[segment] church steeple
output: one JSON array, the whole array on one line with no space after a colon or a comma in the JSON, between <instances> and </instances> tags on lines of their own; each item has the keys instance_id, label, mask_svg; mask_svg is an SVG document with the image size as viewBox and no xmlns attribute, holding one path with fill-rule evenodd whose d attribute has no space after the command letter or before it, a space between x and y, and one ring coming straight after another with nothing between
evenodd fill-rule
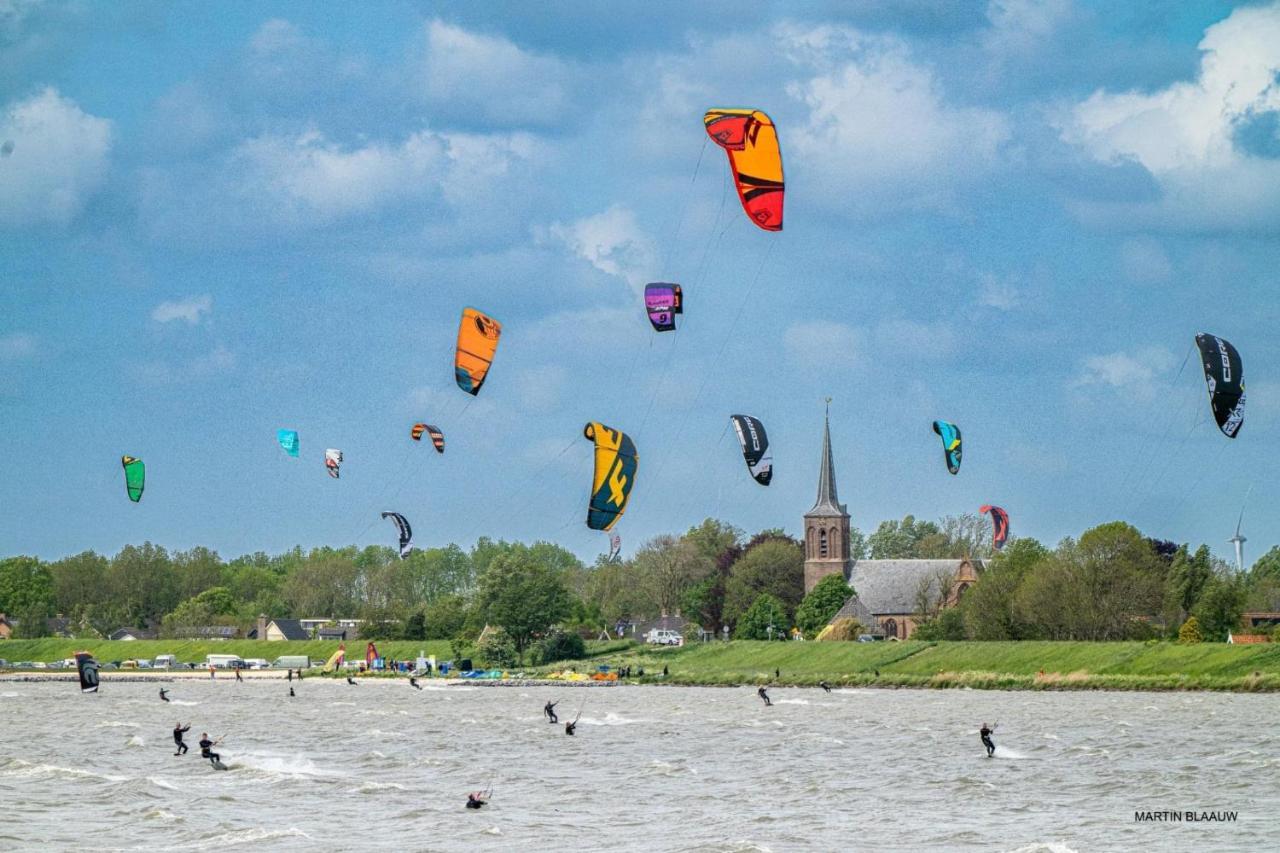
<instances>
[{"instance_id":1,"label":"church steeple","mask_svg":"<svg viewBox=\"0 0 1280 853\"><path fill-rule=\"evenodd\" d=\"M830 440L829 419L829 410L830 398L826 398L827 410L824 419L824 431L817 497L814 505L806 515L846 515L846 508L839 502Z\"/></svg>"},{"instance_id":2,"label":"church steeple","mask_svg":"<svg viewBox=\"0 0 1280 853\"><path fill-rule=\"evenodd\" d=\"M828 397L824 425L821 463L816 503L805 515L805 593L810 592L821 578L840 571L847 579L851 569L848 553L850 530L850 519L845 506L839 503L830 437Z\"/></svg>"}]
</instances>

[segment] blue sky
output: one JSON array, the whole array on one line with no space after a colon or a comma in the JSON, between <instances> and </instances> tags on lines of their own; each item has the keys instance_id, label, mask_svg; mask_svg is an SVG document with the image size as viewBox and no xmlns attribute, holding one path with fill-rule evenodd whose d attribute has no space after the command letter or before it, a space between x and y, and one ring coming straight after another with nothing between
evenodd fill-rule
<instances>
[{"instance_id":1,"label":"blue sky","mask_svg":"<svg viewBox=\"0 0 1280 853\"><path fill-rule=\"evenodd\" d=\"M608 543L584 524L591 454L581 426L596 419L632 434L642 461L622 534L625 548L717 515L743 528L798 527L815 489L824 397L830 396L841 497L862 530L909 512L931 519L995 502L1010 510L1014 532L1050 542L1120 517L1161 538L1207 543L1222 556L1249 487L1245 531L1254 557L1280 540L1272 435L1280 424L1280 354L1274 276L1280 262L1280 4L1047 2L772 4L554 4L52 3L0 0L0 141L14 144L0 160L0 426L11 465L0 486L0 552L56 556L150 540L178 549L202 543L229 555L301 545L394 542L384 508L409 516L421 546L493 536L554 539L589 559ZM722 152L705 141L700 116L708 106L755 106L774 117L787 171L786 231L765 234L741 215ZM1183 361L1199 330L1229 338L1243 353L1249 404L1241 437L1231 442L1213 426L1197 357ZM463 306L482 308L506 327L490 380L474 401L454 386L451 354ZM727 426L730 413L755 414L769 429L776 474L767 490L751 481ZM677 334L650 332L639 291L654 279L682 282L688 306ZM960 476L947 475L931 420L959 423L967 441ZM149 483L141 505L125 499L119 456L144 457ZM449 441L444 457L407 439L415 420L439 424ZM302 457L289 460L274 442L279 426L301 431ZM324 476L324 448L345 451L342 480Z\"/></svg>"}]
</instances>

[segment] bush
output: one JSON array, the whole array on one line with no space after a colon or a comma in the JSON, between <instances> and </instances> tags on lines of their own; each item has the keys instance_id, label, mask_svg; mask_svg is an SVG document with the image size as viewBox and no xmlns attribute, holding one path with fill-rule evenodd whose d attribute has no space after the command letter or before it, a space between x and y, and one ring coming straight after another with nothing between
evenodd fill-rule
<instances>
[{"instance_id":1,"label":"bush","mask_svg":"<svg viewBox=\"0 0 1280 853\"><path fill-rule=\"evenodd\" d=\"M1280 643L1280 625L1277 625L1271 633L1271 642Z\"/></svg>"},{"instance_id":2,"label":"bush","mask_svg":"<svg viewBox=\"0 0 1280 853\"><path fill-rule=\"evenodd\" d=\"M559 631L554 631L537 642L533 650L533 663L538 664L547 664L564 660L577 660L586 657L586 650L584 641L578 634Z\"/></svg>"},{"instance_id":3,"label":"bush","mask_svg":"<svg viewBox=\"0 0 1280 853\"><path fill-rule=\"evenodd\" d=\"M865 632L864 627L858 620L851 618L842 618L836 620L820 632L816 639L820 641L856 641L859 635Z\"/></svg>"},{"instance_id":4,"label":"bush","mask_svg":"<svg viewBox=\"0 0 1280 853\"><path fill-rule=\"evenodd\" d=\"M967 639L965 623L963 614L958 608L949 608L941 612L937 618L919 624L911 635L911 639L926 641L961 641Z\"/></svg>"},{"instance_id":5,"label":"bush","mask_svg":"<svg viewBox=\"0 0 1280 853\"><path fill-rule=\"evenodd\" d=\"M761 640L776 639L784 637L789 626L784 606L778 598L768 593L761 593L743 615L735 627L734 634L735 639ZM772 633L768 627L772 625Z\"/></svg>"},{"instance_id":6,"label":"bush","mask_svg":"<svg viewBox=\"0 0 1280 853\"><path fill-rule=\"evenodd\" d=\"M798 628L808 636L813 636L819 633L849 599L853 593L840 572L822 578L800 604L796 612L795 620Z\"/></svg>"},{"instance_id":7,"label":"bush","mask_svg":"<svg viewBox=\"0 0 1280 853\"><path fill-rule=\"evenodd\" d=\"M1198 620L1193 616L1187 619L1180 628L1178 642L1181 644L1197 644L1203 642L1203 637L1200 630Z\"/></svg>"}]
</instances>

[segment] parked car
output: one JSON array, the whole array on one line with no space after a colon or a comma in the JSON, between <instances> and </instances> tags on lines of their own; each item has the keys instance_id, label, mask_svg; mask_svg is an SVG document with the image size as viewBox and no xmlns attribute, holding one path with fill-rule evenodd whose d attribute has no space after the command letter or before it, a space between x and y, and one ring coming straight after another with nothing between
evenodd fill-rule
<instances>
[{"instance_id":1,"label":"parked car","mask_svg":"<svg viewBox=\"0 0 1280 853\"><path fill-rule=\"evenodd\" d=\"M678 646L683 644L683 637L679 632L667 629L653 629L646 634L646 642L652 644Z\"/></svg>"},{"instance_id":2,"label":"parked car","mask_svg":"<svg viewBox=\"0 0 1280 853\"><path fill-rule=\"evenodd\" d=\"M48 669L48 664L44 662L33 662L31 665L32 668L37 669Z\"/></svg>"},{"instance_id":3,"label":"parked car","mask_svg":"<svg viewBox=\"0 0 1280 853\"><path fill-rule=\"evenodd\" d=\"M268 663L265 659L251 658L244 660L245 668L252 670L263 670L269 667Z\"/></svg>"},{"instance_id":4,"label":"parked car","mask_svg":"<svg viewBox=\"0 0 1280 853\"><path fill-rule=\"evenodd\" d=\"M7 660L0 658L0 668L4 668L9 666L9 664Z\"/></svg>"},{"instance_id":5,"label":"parked car","mask_svg":"<svg viewBox=\"0 0 1280 853\"><path fill-rule=\"evenodd\" d=\"M131 660L124 660L120 665L120 669L125 670L136 670L139 668L139 664L137 660Z\"/></svg>"}]
</instances>

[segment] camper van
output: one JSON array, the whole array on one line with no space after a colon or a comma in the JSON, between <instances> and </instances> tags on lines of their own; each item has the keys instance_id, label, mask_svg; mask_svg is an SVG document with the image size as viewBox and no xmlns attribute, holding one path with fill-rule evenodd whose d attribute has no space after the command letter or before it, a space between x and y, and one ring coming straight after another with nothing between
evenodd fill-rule
<instances>
[{"instance_id":1,"label":"camper van","mask_svg":"<svg viewBox=\"0 0 1280 853\"><path fill-rule=\"evenodd\" d=\"M234 669L245 668L245 663L241 657L237 655L221 654L207 654L205 661L205 666L211 666L215 668L222 669L230 668Z\"/></svg>"},{"instance_id":2,"label":"camper van","mask_svg":"<svg viewBox=\"0 0 1280 853\"><path fill-rule=\"evenodd\" d=\"M286 655L278 658L272 663L272 667L278 669L308 669L311 665L311 661L307 655Z\"/></svg>"},{"instance_id":3,"label":"camper van","mask_svg":"<svg viewBox=\"0 0 1280 853\"><path fill-rule=\"evenodd\" d=\"M158 656L154 659L153 668L174 668L178 666L177 655L167 654Z\"/></svg>"}]
</instances>

